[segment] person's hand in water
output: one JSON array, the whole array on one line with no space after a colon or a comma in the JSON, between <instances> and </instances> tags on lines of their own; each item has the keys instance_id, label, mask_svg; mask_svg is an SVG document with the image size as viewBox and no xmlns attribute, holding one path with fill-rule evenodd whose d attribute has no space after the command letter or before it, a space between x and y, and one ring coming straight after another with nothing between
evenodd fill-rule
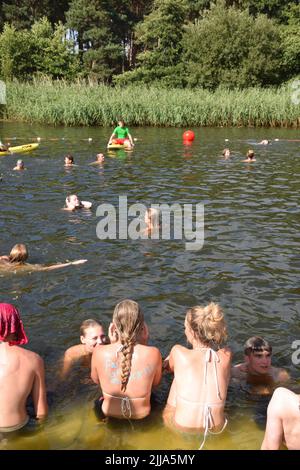
<instances>
[{"instance_id":1,"label":"person's hand in water","mask_svg":"<svg viewBox=\"0 0 300 470\"><path fill-rule=\"evenodd\" d=\"M71 262L72 265L77 265L82 264L88 261L87 259L82 259L78 260Z\"/></svg>"}]
</instances>

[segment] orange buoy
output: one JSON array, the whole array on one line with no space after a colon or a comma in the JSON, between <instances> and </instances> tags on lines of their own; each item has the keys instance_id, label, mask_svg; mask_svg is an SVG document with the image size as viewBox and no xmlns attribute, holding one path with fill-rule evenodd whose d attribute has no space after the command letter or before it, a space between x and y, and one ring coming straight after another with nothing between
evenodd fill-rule
<instances>
[{"instance_id":1,"label":"orange buoy","mask_svg":"<svg viewBox=\"0 0 300 470\"><path fill-rule=\"evenodd\" d=\"M193 131L189 130L183 133L183 141L190 142L194 141L195 137L195 135Z\"/></svg>"}]
</instances>

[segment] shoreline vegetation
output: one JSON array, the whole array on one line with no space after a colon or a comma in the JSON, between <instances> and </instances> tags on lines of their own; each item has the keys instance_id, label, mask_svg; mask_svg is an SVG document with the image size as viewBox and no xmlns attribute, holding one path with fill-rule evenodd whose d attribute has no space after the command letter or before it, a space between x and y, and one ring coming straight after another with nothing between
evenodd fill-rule
<instances>
[{"instance_id":1,"label":"shoreline vegetation","mask_svg":"<svg viewBox=\"0 0 300 470\"><path fill-rule=\"evenodd\" d=\"M56 82L46 78L24 83L13 81L7 83L7 104L2 111L2 120L55 125L78 126L111 126L120 115L130 126L189 127L285 127L300 128L300 106L292 102L293 89L289 84L276 88L250 88L242 90L229 90L221 87L214 92L202 89L173 89L143 86L112 87L104 85L99 85L83 81L72 83L62 80Z\"/></svg>"}]
</instances>

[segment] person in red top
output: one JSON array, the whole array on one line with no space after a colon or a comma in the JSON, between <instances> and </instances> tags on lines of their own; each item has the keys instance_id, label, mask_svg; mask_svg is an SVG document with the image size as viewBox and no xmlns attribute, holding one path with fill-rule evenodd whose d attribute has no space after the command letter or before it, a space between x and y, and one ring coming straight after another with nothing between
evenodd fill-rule
<instances>
[{"instance_id":1,"label":"person in red top","mask_svg":"<svg viewBox=\"0 0 300 470\"><path fill-rule=\"evenodd\" d=\"M8 433L21 429L28 423L29 419L26 409L27 397L32 396L36 418L41 419L47 416L48 410L46 395L45 377L43 360L39 355L31 351L24 349L20 346L26 344L28 341L18 310L11 304L1 303L0 306L0 409L0 433Z\"/></svg>"}]
</instances>

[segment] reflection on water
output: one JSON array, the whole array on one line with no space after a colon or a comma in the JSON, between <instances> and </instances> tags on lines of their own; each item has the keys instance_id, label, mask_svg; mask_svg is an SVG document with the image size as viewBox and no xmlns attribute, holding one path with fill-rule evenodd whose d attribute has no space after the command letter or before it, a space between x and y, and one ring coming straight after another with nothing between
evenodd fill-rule
<instances>
[{"instance_id":1,"label":"reflection on water","mask_svg":"<svg viewBox=\"0 0 300 470\"><path fill-rule=\"evenodd\" d=\"M182 146L181 129L132 129L133 136L140 138L133 152L104 153L110 129L84 129L46 128L2 123L0 129L2 141L7 136L20 137L17 143L31 142L37 136L41 137L40 148L33 153L22 156L28 170L22 174L11 171L18 157L8 156L0 159L1 229L0 254L8 253L15 243L24 241L29 247L31 263L49 264L87 257L89 263L52 272L0 275L0 300L14 303L20 309L29 338L29 347L43 356L46 365L47 383L51 398L50 417L42 429L2 441L1 448L16 449L198 449L203 437L166 430L162 423L161 412L168 394L171 377L164 377L162 384L155 392L152 416L144 422L98 422L93 409L94 401L99 395L98 387L89 383L86 372L78 369L65 384L59 384L55 378L59 361L65 349L79 341L79 324L86 318L97 318L108 327L115 304L124 298L133 298L140 302L150 329L151 340L166 357L174 343L185 344L183 321L186 307L214 300L222 305L226 315L235 362L242 361L242 345L248 337L257 334L267 337L274 349L274 365L284 367L297 378L299 370L291 364L292 342L300 338L299 309L299 259L297 255L299 227L299 148L297 142L275 141L272 139L295 139L297 132L290 130L198 129L194 144L188 147ZM96 238L96 207L103 202L118 205L118 195L128 195L128 203L205 203L205 242L202 250L193 252L184 251L185 241L123 240L100 240ZM263 438L266 403L254 401L245 391L231 387L228 394L227 413L230 425L221 436L208 436L205 449L259 449ZM62 211L66 195L72 193L93 202L93 210L73 213ZM255 146L257 162L250 165L242 162L249 147L264 138L271 140L270 146ZM67 171L64 167L64 154L73 153L77 166ZM101 167L89 165L101 150L107 157ZM221 155L224 147L230 147L232 157L226 161Z\"/></svg>"}]
</instances>

